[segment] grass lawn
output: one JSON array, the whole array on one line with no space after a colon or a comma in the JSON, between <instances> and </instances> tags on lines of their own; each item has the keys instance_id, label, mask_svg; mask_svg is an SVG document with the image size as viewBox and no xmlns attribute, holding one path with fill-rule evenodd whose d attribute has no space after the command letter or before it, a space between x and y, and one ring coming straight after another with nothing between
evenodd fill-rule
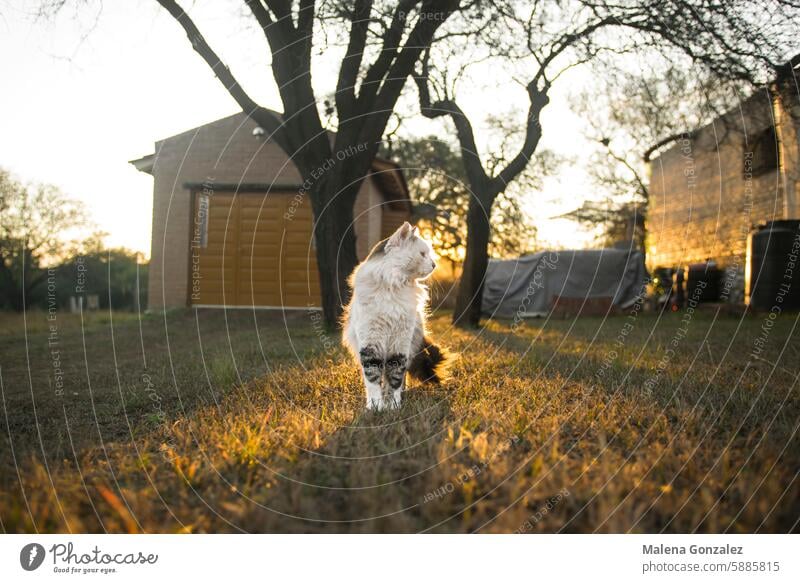
<instances>
[{"instance_id":1,"label":"grass lawn","mask_svg":"<svg viewBox=\"0 0 800 583\"><path fill-rule=\"evenodd\" d=\"M53 330L42 313L27 314L27 336L18 316L0 315L0 372L3 412L0 416L0 518L5 532L310 532L755 532L797 532L800 515L800 440L797 433L799 417L800 332L796 315L734 317L703 311L687 321L682 314L632 314L600 319L490 323L479 332L452 331L446 313L432 319L434 336L461 354L450 381L440 388L412 385L400 410L381 413L365 413L358 371L311 313L181 311L149 316L94 314L87 319L59 314Z\"/></svg>"}]
</instances>

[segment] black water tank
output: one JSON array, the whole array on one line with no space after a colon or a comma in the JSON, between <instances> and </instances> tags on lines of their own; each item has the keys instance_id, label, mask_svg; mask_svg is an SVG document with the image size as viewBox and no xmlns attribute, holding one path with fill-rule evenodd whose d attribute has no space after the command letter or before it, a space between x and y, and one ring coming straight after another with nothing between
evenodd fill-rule
<instances>
[{"instance_id":1,"label":"black water tank","mask_svg":"<svg viewBox=\"0 0 800 583\"><path fill-rule=\"evenodd\" d=\"M721 271L715 262L710 260L706 262L690 264L686 268L686 297L687 301L693 300L699 302L715 302L719 300L720 294Z\"/></svg>"},{"instance_id":2,"label":"black water tank","mask_svg":"<svg viewBox=\"0 0 800 583\"><path fill-rule=\"evenodd\" d=\"M752 308L762 310L771 310L774 306L783 311L800 309L800 220L774 220L759 226L749 234L747 252L746 293L748 303Z\"/></svg>"}]
</instances>

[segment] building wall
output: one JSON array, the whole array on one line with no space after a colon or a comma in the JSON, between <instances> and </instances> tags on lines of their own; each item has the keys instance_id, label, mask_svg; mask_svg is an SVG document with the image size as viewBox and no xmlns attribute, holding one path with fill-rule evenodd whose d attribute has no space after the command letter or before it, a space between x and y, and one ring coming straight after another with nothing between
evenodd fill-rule
<instances>
[{"instance_id":1,"label":"building wall","mask_svg":"<svg viewBox=\"0 0 800 583\"><path fill-rule=\"evenodd\" d=\"M776 120L777 136L781 146L781 158L782 181L784 196L784 214L786 218L800 218L800 97L797 92L796 80L792 77L776 83L775 112Z\"/></svg>"},{"instance_id":2,"label":"building wall","mask_svg":"<svg viewBox=\"0 0 800 583\"><path fill-rule=\"evenodd\" d=\"M149 273L149 309L161 309L187 306L190 258L191 191L184 187L184 183L251 183L283 185L299 185L302 181L300 174L277 144L258 140L251 135L256 124L243 114L237 114L155 143L154 190L151 259ZM378 239L370 241L370 233L380 229L380 212L361 213L355 224L358 252L361 257ZM381 196L369 178L363 184L356 203L356 208L366 208Z\"/></svg>"},{"instance_id":3,"label":"building wall","mask_svg":"<svg viewBox=\"0 0 800 583\"><path fill-rule=\"evenodd\" d=\"M722 266L743 275L747 237L754 224L784 217L783 189L779 171L775 169L760 173L753 172L754 153L758 136L772 125L772 104L766 92L761 92L743 104L742 109L732 112L699 131L693 139L687 137L652 161L650 169L650 199L648 209L648 264L652 267L674 267L713 258Z\"/></svg>"},{"instance_id":4,"label":"building wall","mask_svg":"<svg viewBox=\"0 0 800 583\"><path fill-rule=\"evenodd\" d=\"M408 213L404 210L392 208L387 205L383 208L384 215L381 230L381 238L387 238L393 234L405 221L410 221Z\"/></svg>"},{"instance_id":5,"label":"building wall","mask_svg":"<svg viewBox=\"0 0 800 583\"><path fill-rule=\"evenodd\" d=\"M356 228L356 251L359 259L364 259L372 248L380 239L380 227L382 220L381 204L383 200L383 196L375 186L371 178L367 178L365 182L368 186L363 187L356 200L353 211Z\"/></svg>"}]
</instances>

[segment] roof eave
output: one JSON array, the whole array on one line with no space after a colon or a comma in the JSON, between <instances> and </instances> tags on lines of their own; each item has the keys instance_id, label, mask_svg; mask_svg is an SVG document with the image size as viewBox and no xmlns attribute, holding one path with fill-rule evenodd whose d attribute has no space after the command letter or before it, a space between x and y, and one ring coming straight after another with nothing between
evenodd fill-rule
<instances>
[{"instance_id":1,"label":"roof eave","mask_svg":"<svg viewBox=\"0 0 800 583\"><path fill-rule=\"evenodd\" d=\"M155 154L150 154L140 158L128 161L129 163L135 167L138 171L150 174L152 176L153 172L155 158Z\"/></svg>"}]
</instances>

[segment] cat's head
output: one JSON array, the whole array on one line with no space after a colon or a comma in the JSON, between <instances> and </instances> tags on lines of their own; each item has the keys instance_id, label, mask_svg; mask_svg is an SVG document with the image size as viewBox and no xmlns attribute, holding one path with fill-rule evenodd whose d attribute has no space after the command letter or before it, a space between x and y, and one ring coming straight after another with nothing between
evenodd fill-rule
<instances>
[{"instance_id":1,"label":"cat's head","mask_svg":"<svg viewBox=\"0 0 800 583\"><path fill-rule=\"evenodd\" d=\"M429 242L419 236L418 229L405 221L388 239L383 242L381 260L394 271L398 271L405 278L411 280L423 279L429 276L434 270L436 266L433 250Z\"/></svg>"}]
</instances>

